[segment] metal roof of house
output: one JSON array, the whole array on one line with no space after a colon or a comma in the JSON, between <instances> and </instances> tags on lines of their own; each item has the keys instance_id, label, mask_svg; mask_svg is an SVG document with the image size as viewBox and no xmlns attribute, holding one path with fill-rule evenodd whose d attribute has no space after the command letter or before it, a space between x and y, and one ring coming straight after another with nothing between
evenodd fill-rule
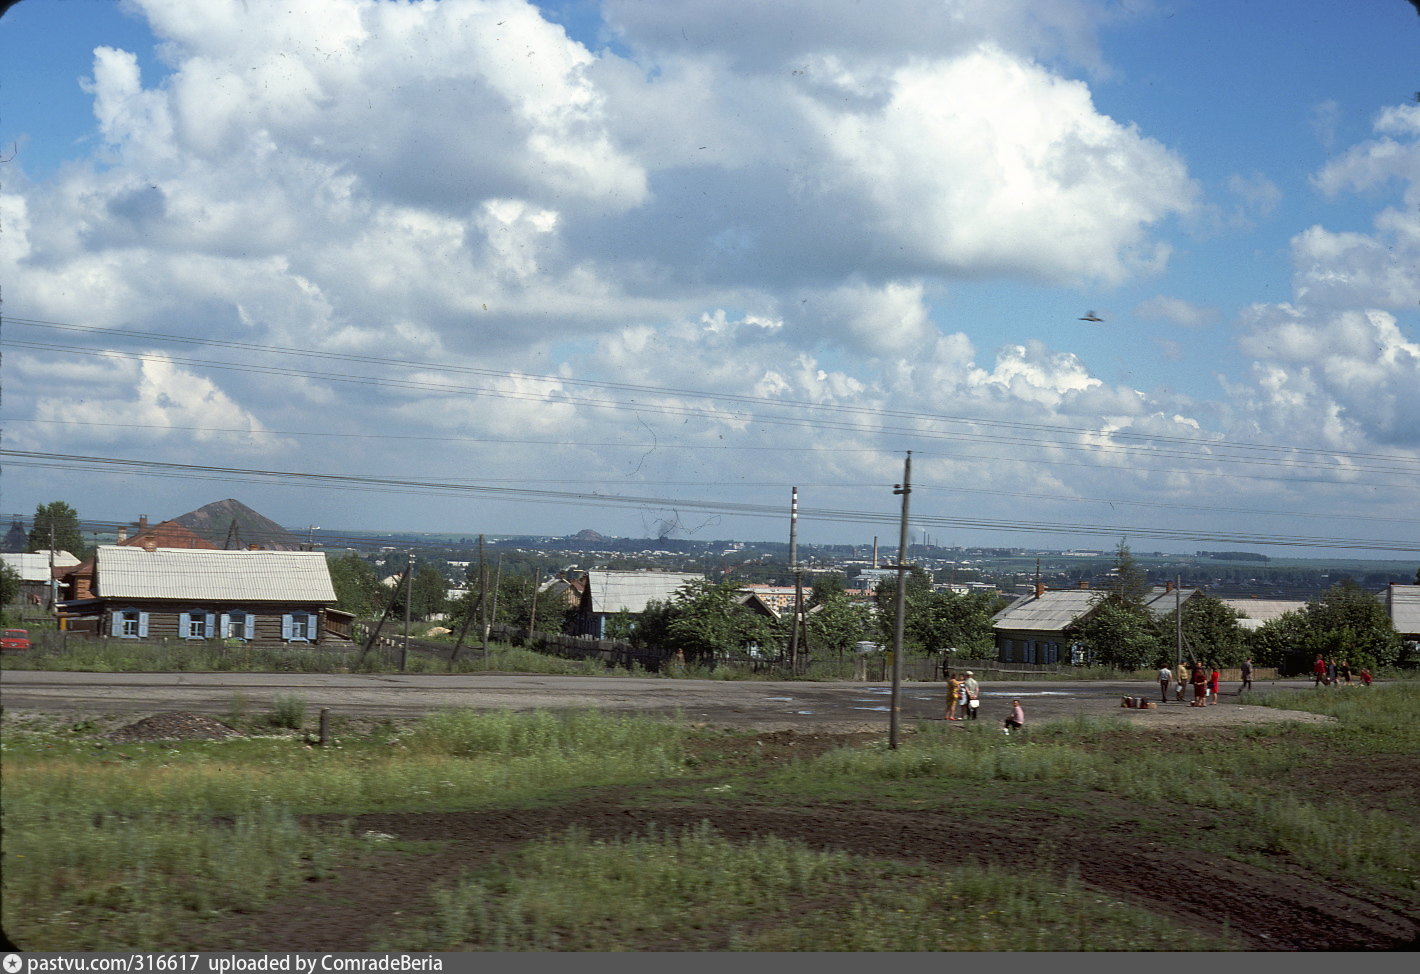
<instances>
[{"instance_id":1,"label":"metal roof of house","mask_svg":"<svg viewBox=\"0 0 1420 974\"><path fill-rule=\"evenodd\" d=\"M1243 614L1244 622L1251 620L1259 624L1278 618L1287 612L1300 611L1308 604L1304 601L1253 599L1220 599L1223 604ZM1245 626L1245 628L1256 628L1256 626Z\"/></svg>"},{"instance_id":2,"label":"metal roof of house","mask_svg":"<svg viewBox=\"0 0 1420 974\"><path fill-rule=\"evenodd\" d=\"M21 576L23 582L47 582L51 580L49 551L34 553L0 553L0 558ZM57 568L65 568L78 565L81 561L68 551L59 550L54 552L53 566Z\"/></svg>"},{"instance_id":3,"label":"metal roof of house","mask_svg":"<svg viewBox=\"0 0 1420 974\"><path fill-rule=\"evenodd\" d=\"M1390 584L1383 597L1393 625L1396 631L1404 635L1412 635L1420 633L1420 585Z\"/></svg>"},{"instance_id":4,"label":"metal roof of house","mask_svg":"<svg viewBox=\"0 0 1420 974\"><path fill-rule=\"evenodd\" d=\"M1000 630L1063 631L1108 595L1104 590L1068 589L1043 592L1040 596L1024 596L992 617L993 627Z\"/></svg>"},{"instance_id":5,"label":"metal roof of house","mask_svg":"<svg viewBox=\"0 0 1420 974\"><path fill-rule=\"evenodd\" d=\"M1176 589L1156 588L1144 599L1144 606L1149 612L1157 617L1163 617L1175 611L1177 605L1187 601L1192 597L1200 593L1200 588L1180 588Z\"/></svg>"},{"instance_id":6,"label":"metal roof of house","mask_svg":"<svg viewBox=\"0 0 1420 974\"><path fill-rule=\"evenodd\" d=\"M251 550L217 550L158 548L150 550L115 545L100 547L96 554L96 593L105 599L222 600L257 602L308 602L335 603L336 597L323 552Z\"/></svg>"},{"instance_id":7,"label":"metal roof of house","mask_svg":"<svg viewBox=\"0 0 1420 974\"><path fill-rule=\"evenodd\" d=\"M649 601L665 601L671 599L679 588L691 581L705 581L706 575L696 573L633 571L589 571L586 575L593 613L613 613L621 611L641 613Z\"/></svg>"}]
</instances>

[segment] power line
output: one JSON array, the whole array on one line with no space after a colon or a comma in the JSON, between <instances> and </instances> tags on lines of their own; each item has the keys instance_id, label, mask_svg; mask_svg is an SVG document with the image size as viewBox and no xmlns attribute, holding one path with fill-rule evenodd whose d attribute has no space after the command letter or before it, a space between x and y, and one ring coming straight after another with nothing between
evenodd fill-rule
<instances>
[{"instance_id":1,"label":"power line","mask_svg":"<svg viewBox=\"0 0 1420 974\"><path fill-rule=\"evenodd\" d=\"M117 469L127 473L161 476L190 473L219 476L226 480L241 477L306 486L373 488L382 487L488 497L534 503L566 503L572 500L587 506L625 506L685 509L740 516L783 519L782 505L607 494L589 492L519 489L462 482L442 482L396 478L225 467L106 457L80 457L24 451L0 450L0 456L85 469ZM1129 526L918 515L915 524L1023 533L1121 536L1216 543L1318 547L1414 553L1420 550L1420 543L1397 542L1393 539L1360 539L1244 532L1214 532L1152 526ZM799 517L812 520L872 524L893 524L896 518L891 513L841 509L801 508Z\"/></svg>"}]
</instances>

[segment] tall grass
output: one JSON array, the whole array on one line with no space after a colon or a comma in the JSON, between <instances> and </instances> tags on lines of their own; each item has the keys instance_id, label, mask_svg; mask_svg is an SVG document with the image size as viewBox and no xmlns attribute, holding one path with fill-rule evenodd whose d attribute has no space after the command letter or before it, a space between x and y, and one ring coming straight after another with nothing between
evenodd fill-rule
<instances>
[{"instance_id":1,"label":"tall grass","mask_svg":"<svg viewBox=\"0 0 1420 974\"><path fill-rule=\"evenodd\" d=\"M379 737L332 749L306 748L288 738L96 745L43 735L8 732L3 742L4 929L29 949L163 948L176 923L213 909L250 906L352 852L356 839L310 831L296 823L297 813L445 809L523 801L586 785L638 781L676 775L682 770L681 733L659 722L586 713L556 716L448 712L415 725L405 737Z\"/></svg>"},{"instance_id":2,"label":"tall grass","mask_svg":"<svg viewBox=\"0 0 1420 974\"><path fill-rule=\"evenodd\" d=\"M438 893L432 917L384 934L384 949L530 951L724 950L754 951L1095 950L1204 949L1221 947L1150 914L1084 891L1075 881L1013 876L991 868L943 871L864 859L771 837L733 843L704 823L694 828L597 842L578 831L528 845L497 878L472 878Z\"/></svg>"}]
</instances>

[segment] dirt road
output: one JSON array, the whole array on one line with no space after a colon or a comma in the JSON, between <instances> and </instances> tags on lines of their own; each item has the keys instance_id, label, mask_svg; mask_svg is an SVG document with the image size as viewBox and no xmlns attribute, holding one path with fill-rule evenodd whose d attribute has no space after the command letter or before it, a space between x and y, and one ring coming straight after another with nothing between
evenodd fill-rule
<instances>
[{"instance_id":1,"label":"dirt road","mask_svg":"<svg viewBox=\"0 0 1420 974\"><path fill-rule=\"evenodd\" d=\"M7 671L0 673L0 705L9 710L87 713L222 712L271 708L277 696L298 695L310 709L328 707L335 713L356 716L412 717L444 708L465 707L485 711L588 709L681 719L706 726L821 733L881 730L890 722L891 688L885 683L768 682L483 674L474 675L175 673L91 673ZM1283 720L1327 720L1321 717L1252 706L1226 689L1217 706L1202 709L1170 701L1153 710L1124 709L1119 704L1125 695L1155 699L1158 687L1137 682L984 682L980 719L995 723L1003 719L1013 699L1020 699L1030 723L1080 715L1115 716L1162 727ZM945 685L940 683L905 683L900 692L900 713L904 727L943 717ZM1310 681L1282 681L1258 684L1257 691L1312 692Z\"/></svg>"}]
</instances>

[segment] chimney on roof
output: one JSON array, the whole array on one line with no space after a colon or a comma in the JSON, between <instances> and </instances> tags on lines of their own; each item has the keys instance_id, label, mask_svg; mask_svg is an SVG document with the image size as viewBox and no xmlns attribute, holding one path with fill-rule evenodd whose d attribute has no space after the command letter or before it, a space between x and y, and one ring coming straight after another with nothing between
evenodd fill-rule
<instances>
[{"instance_id":1,"label":"chimney on roof","mask_svg":"<svg viewBox=\"0 0 1420 974\"><path fill-rule=\"evenodd\" d=\"M1044 583L1039 581L1035 583L1035 598L1038 599L1042 597L1046 590Z\"/></svg>"},{"instance_id":2,"label":"chimney on roof","mask_svg":"<svg viewBox=\"0 0 1420 974\"><path fill-rule=\"evenodd\" d=\"M142 547L145 552L153 553L157 550L157 545L153 540L148 540L143 543Z\"/></svg>"},{"instance_id":3,"label":"chimney on roof","mask_svg":"<svg viewBox=\"0 0 1420 974\"><path fill-rule=\"evenodd\" d=\"M1174 582L1171 580L1166 580L1165 594L1172 593L1174 586Z\"/></svg>"},{"instance_id":4,"label":"chimney on roof","mask_svg":"<svg viewBox=\"0 0 1420 974\"><path fill-rule=\"evenodd\" d=\"M139 533L146 531L148 524L147 514L141 515L138 522L138 529Z\"/></svg>"},{"instance_id":5,"label":"chimney on roof","mask_svg":"<svg viewBox=\"0 0 1420 974\"><path fill-rule=\"evenodd\" d=\"M1082 590L1088 590L1090 587L1090 582L1087 580L1082 580L1077 583L1077 587Z\"/></svg>"},{"instance_id":6,"label":"chimney on roof","mask_svg":"<svg viewBox=\"0 0 1420 974\"><path fill-rule=\"evenodd\" d=\"M872 556L872 568L876 569L879 567L878 544L878 539L875 535L873 543Z\"/></svg>"},{"instance_id":7,"label":"chimney on roof","mask_svg":"<svg viewBox=\"0 0 1420 974\"><path fill-rule=\"evenodd\" d=\"M120 526L117 531L116 543L122 545L127 539L128 534L126 526Z\"/></svg>"}]
</instances>

